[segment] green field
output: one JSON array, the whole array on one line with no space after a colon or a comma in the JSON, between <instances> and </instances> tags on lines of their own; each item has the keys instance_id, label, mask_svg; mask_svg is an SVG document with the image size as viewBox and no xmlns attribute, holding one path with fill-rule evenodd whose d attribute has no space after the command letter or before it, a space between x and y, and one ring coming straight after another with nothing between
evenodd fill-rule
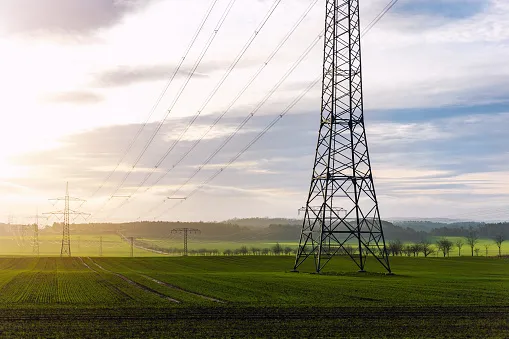
<instances>
[{"instance_id":1,"label":"green field","mask_svg":"<svg viewBox=\"0 0 509 339\"><path fill-rule=\"evenodd\" d=\"M195 250L204 249L211 250L215 249L221 252L228 249L233 250L238 249L244 245L249 249L254 248L272 248L276 243L276 241L221 241L201 240L198 235L189 240L188 246L189 250ZM153 238L138 238L144 243L163 248L182 248L182 240L174 238L159 239ZM488 256L498 256L498 248L493 239L479 239L475 247L479 249L479 256L486 256L486 250L485 245L488 245ZM471 256L471 251L466 241L466 238L456 237L445 237L455 244L458 239L462 239L464 243L461 252L461 256ZM298 247L298 242L280 241L279 244L284 247L290 247L294 249ZM502 255L509 255L509 241L504 241L501 248ZM458 248L454 245L449 256L458 256ZM433 249L436 249L436 241L442 237L435 237L431 239ZM349 243L354 246L357 244L353 241ZM434 253L433 256L437 256L441 254Z\"/></svg>"},{"instance_id":2,"label":"green field","mask_svg":"<svg viewBox=\"0 0 509 339\"><path fill-rule=\"evenodd\" d=\"M390 257L395 276L376 273L357 273L352 263L344 257L335 258L327 268L328 274L308 274L312 269L311 263L301 269L301 273L291 273L293 258L284 256L214 257L90 258L25 257L0 259L0 331L2 337L17 336L65 337L70 333L79 337L107 336L112 337L257 337L264 336L307 337L440 337L445 338L466 336L504 338L509 330L509 259L473 257L449 258ZM381 269L374 261L368 261L368 270L375 272Z\"/></svg>"},{"instance_id":3,"label":"green field","mask_svg":"<svg viewBox=\"0 0 509 339\"><path fill-rule=\"evenodd\" d=\"M478 242L474 248L478 248L479 250L478 255L481 256L486 256L486 246L488 246L487 253L488 256L498 256L499 252L498 248L493 239L479 239ZM461 256L471 256L471 249L467 242L466 238L460 237L445 237L448 239L454 243L452 244L456 244L457 240L462 240L464 244L461 250ZM501 248L501 255L509 255L509 241L503 241ZM458 248L454 245L451 251L450 256L458 256L459 254ZM440 236L433 239L436 240L440 239ZM477 256L477 252L474 252L474 256Z\"/></svg>"},{"instance_id":4,"label":"green field","mask_svg":"<svg viewBox=\"0 0 509 339\"><path fill-rule=\"evenodd\" d=\"M130 245L119 236L112 234L104 235L76 235L71 237L71 251L74 256L100 256L100 239L102 236L102 255L112 257L125 257L130 256ZM0 256L34 256L31 237L0 236ZM52 235L39 235L39 254L42 256L60 256L61 242L62 237L59 233ZM152 252L135 247L134 250L134 256L158 256L157 253Z\"/></svg>"},{"instance_id":5,"label":"green field","mask_svg":"<svg viewBox=\"0 0 509 339\"><path fill-rule=\"evenodd\" d=\"M260 248L271 248L277 243L284 247L289 246L287 247L297 248L299 242L288 242L282 241L278 242L274 241L220 241L202 240L196 237L189 240L188 245L188 250L195 250L204 249L211 250L215 249L221 252L228 249L233 250L238 249L243 246L246 246L249 250L253 247ZM145 238L139 238L140 241L164 248L182 248L183 244L181 239L169 238L165 239Z\"/></svg>"},{"instance_id":6,"label":"green field","mask_svg":"<svg viewBox=\"0 0 509 339\"><path fill-rule=\"evenodd\" d=\"M130 246L128 242L115 234L96 235L92 234L71 236L71 247L73 256L85 256L96 257L100 256L100 240L102 236L102 257L130 257ZM203 249L210 250L217 250L221 254L226 250L235 250L245 246L249 249L254 248L262 249L266 248L271 249L277 241L216 241L199 239L199 236L192 236L189 240L188 247L190 251ZM136 238L137 242L134 248L134 257L146 257L169 256L150 250L150 248L183 249L182 239L178 237L170 238L141 238ZM32 239L28 235L24 238L17 236L0 236L0 256L33 256ZM57 234L39 235L39 252L41 256L59 256L61 247L61 235ZM476 256L486 256L486 249L484 245L488 245L488 256L498 256L498 248L492 239L479 239L477 246L479 251ZM463 237L464 244L461 251L461 256L471 256L471 250ZM289 247L295 250L299 242L288 242L282 241L278 243L283 247ZM502 255L509 255L509 241L504 241L501 249ZM454 245L449 256L458 256L458 248ZM446 237L454 243L461 237ZM436 252L431 255L435 257L443 255ZM431 239L433 244L441 237ZM357 245L352 242L353 246Z\"/></svg>"}]
</instances>

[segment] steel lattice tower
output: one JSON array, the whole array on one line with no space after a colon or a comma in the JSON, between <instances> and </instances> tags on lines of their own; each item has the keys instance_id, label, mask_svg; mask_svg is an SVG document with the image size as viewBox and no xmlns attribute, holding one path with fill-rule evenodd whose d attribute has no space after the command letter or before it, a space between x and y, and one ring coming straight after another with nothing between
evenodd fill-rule
<instances>
[{"instance_id":1,"label":"steel lattice tower","mask_svg":"<svg viewBox=\"0 0 509 339\"><path fill-rule=\"evenodd\" d=\"M39 234L38 229L39 231L38 218L39 216L37 212L36 217L36 221L34 225L33 226L33 235L32 244L33 254L38 256L39 254L40 249L39 242Z\"/></svg>"},{"instance_id":2,"label":"steel lattice tower","mask_svg":"<svg viewBox=\"0 0 509 339\"><path fill-rule=\"evenodd\" d=\"M190 228L179 228L171 230L171 234L183 234L183 241L184 249L183 256L187 256L188 254L188 235L191 234L200 234L202 230Z\"/></svg>"},{"instance_id":3,"label":"steel lattice tower","mask_svg":"<svg viewBox=\"0 0 509 339\"><path fill-rule=\"evenodd\" d=\"M71 256L70 238L69 221L69 197L68 182L66 185L66 194L64 200L64 215L63 232L62 236L61 255L62 256L66 255Z\"/></svg>"},{"instance_id":4,"label":"steel lattice tower","mask_svg":"<svg viewBox=\"0 0 509 339\"><path fill-rule=\"evenodd\" d=\"M302 231L294 268L295 271L309 256L314 256L316 272L320 272L333 256L342 253L348 254L363 272L367 256L372 255L389 272L391 272L373 180L364 123L362 87L359 0L326 0L326 8L321 118L313 172L305 213ZM350 246L355 241L354 251Z\"/></svg>"},{"instance_id":5,"label":"steel lattice tower","mask_svg":"<svg viewBox=\"0 0 509 339\"><path fill-rule=\"evenodd\" d=\"M42 214L53 215L64 215L63 226L62 238L61 249L61 256L71 256L71 244L69 224L70 224L70 214L78 216L83 215L89 215L91 214L75 211L70 209L70 201L79 201L84 202L84 200L77 198L73 198L69 196L69 192L68 183L66 183L66 194L64 198L49 199L55 201L64 201L64 210L46 213Z\"/></svg>"},{"instance_id":6,"label":"steel lattice tower","mask_svg":"<svg viewBox=\"0 0 509 339\"><path fill-rule=\"evenodd\" d=\"M99 256L102 257L103 255L103 247L102 236L100 236L99 245Z\"/></svg>"}]
</instances>

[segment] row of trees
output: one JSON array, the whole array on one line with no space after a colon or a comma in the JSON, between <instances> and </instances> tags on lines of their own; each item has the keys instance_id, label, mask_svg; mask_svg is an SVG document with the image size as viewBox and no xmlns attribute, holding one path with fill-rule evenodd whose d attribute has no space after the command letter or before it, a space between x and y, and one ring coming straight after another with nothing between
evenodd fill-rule
<instances>
[{"instance_id":1,"label":"row of trees","mask_svg":"<svg viewBox=\"0 0 509 339\"><path fill-rule=\"evenodd\" d=\"M438 239L434 245L428 240L424 240L419 243L413 244L407 244L405 245L399 240L389 242L387 248L389 253L394 256L397 255L417 256L421 253L426 257L436 252L442 253L444 257L449 255L455 246L458 250L458 254L460 257L463 246L467 244L470 249L471 256L479 255L480 250L477 246L479 242L479 238L477 233L471 229L465 239L462 238L458 239L454 242L445 237ZM504 235L500 234L494 237L494 243L498 248L498 255L501 256L501 247L505 240ZM486 256L488 256L488 250L491 245L489 244L484 244L486 252Z\"/></svg>"},{"instance_id":2,"label":"row of trees","mask_svg":"<svg viewBox=\"0 0 509 339\"><path fill-rule=\"evenodd\" d=\"M283 247L281 244L277 243L269 248L265 248L241 246L240 248L234 249L226 249L222 251L215 249L205 249L207 248L187 250L189 255L195 255L212 256L223 255L227 256L236 255L292 255L296 253L296 249L289 247ZM141 241L135 241L135 245L139 247L149 249L163 253L179 255L183 253L182 248L166 248Z\"/></svg>"}]
</instances>

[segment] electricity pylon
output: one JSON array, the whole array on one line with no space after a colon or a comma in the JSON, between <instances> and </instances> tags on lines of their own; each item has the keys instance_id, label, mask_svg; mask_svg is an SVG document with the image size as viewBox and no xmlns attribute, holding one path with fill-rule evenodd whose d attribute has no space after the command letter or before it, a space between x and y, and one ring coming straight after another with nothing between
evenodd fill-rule
<instances>
[{"instance_id":1,"label":"electricity pylon","mask_svg":"<svg viewBox=\"0 0 509 339\"><path fill-rule=\"evenodd\" d=\"M316 271L320 272L331 259L341 251L347 254L356 264L360 271L364 271L367 257L372 255L389 273L391 272L373 180L364 123L362 86L359 0L326 0L326 5L321 116L314 166L299 245L294 267L295 271L308 257L313 256ZM355 242L356 251L350 250L351 242Z\"/></svg>"},{"instance_id":2,"label":"electricity pylon","mask_svg":"<svg viewBox=\"0 0 509 339\"><path fill-rule=\"evenodd\" d=\"M39 216L38 211L35 216L35 223L33 226L32 248L33 249L32 253L35 255L39 256L40 252L39 244L39 223L38 225Z\"/></svg>"},{"instance_id":3,"label":"electricity pylon","mask_svg":"<svg viewBox=\"0 0 509 339\"><path fill-rule=\"evenodd\" d=\"M64 210L46 213L42 214L53 215L62 215L64 216L62 236L61 253L61 257L65 255L71 257L71 243L69 225L70 215L76 215L74 216L85 215L91 215L88 213L84 213L76 211L70 209L70 202L74 202L78 201L83 202L84 200L77 198L70 197L69 194L68 183L66 183L66 194L64 198L49 199L55 201L64 201Z\"/></svg>"},{"instance_id":4,"label":"electricity pylon","mask_svg":"<svg viewBox=\"0 0 509 339\"><path fill-rule=\"evenodd\" d=\"M130 237L129 240L130 238L130 257L133 257L134 255L134 237Z\"/></svg>"},{"instance_id":5,"label":"electricity pylon","mask_svg":"<svg viewBox=\"0 0 509 339\"><path fill-rule=\"evenodd\" d=\"M103 255L103 247L102 236L100 236L99 243L99 256L102 257Z\"/></svg>"},{"instance_id":6,"label":"electricity pylon","mask_svg":"<svg viewBox=\"0 0 509 339\"><path fill-rule=\"evenodd\" d=\"M183 255L186 256L188 255L188 234L200 234L201 232L202 231L198 229L186 228L179 228L171 230L171 234L183 234L184 248L184 250Z\"/></svg>"}]
</instances>

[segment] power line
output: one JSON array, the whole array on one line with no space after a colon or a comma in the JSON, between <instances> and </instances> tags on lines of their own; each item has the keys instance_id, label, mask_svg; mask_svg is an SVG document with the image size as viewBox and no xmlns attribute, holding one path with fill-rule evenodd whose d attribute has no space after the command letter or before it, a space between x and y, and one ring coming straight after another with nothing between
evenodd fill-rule
<instances>
[{"instance_id":1,"label":"power line","mask_svg":"<svg viewBox=\"0 0 509 339\"><path fill-rule=\"evenodd\" d=\"M229 105L227 109L214 121L204 133L178 161L164 173L158 177L156 181L146 188L145 193L156 185L178 165L188 156L229 111L253 83L286 43L304 20L319 0L313 0L289 31L257 71ZM255 30L252 36L244 46L234 61L213 90L184 130L168 149L164 156L158 162L152 171L146 175L143 181L138 185L136 189L131 195L131 197L142 187L171 152L196 120L240 61L246 52L267 22L281 1L277 0L272 6L260 24ZM131 199L127 199L114 210L117 210L123 207Z\"/></svg>"},{"instance_id":2,"label":"power line","mask_svg":"<svg viewBox=\"0 0 509 339\"><path fill-rule=\"evenodd\" d=\"M135 161L133 167L134 168L141 159L154 139L157 134L164 124L167 118L173 109L183 93L195 72L201 63L201 62L208 51L219 31L222 27L228 16L236 0L231 0L209 39L198 60L197 60L184 84L182 86L180 90L169 109L168 109L164 119L160 123L152 135L140 154Z\"/></svg>"},{"instance_id":3,"label":"power line","mask_svg":"<svg viewBox=\"0 0 509 339\"><path fill-rule=\"evenodd\" d=\"M142 181L131 195L132 196L143 186L159 167L174 149L201 114L233 71L245 54L273 14L281 2L283 0L275 0L267 13L250 38L243 47L230 66L203 103L176 140L172 144L158 161L151 172L147 173ZM116 210L117 210L123 207L130 199L126 199Z\"/></svg>"},{"instance_id":4,"label":"power line","mask_svg":"<svg viewBox=\"0 0 509 339\"><path fill-rule=\"evenodd\" d=\"M217 154L225 147L250 120L271 97L284 82L293 72L307 56L321 39L323 33L322 31L306 49L298 59L287 71L284 75L269 92L258 104L253 111L251 111L237 127L210 156L206 159L186 181L176 190L170 195L170 197L176 194L192 180L206 165L212 161Z\"/></svg>"},{"instance_id":5,"label":"power line","mask_svg":"<svg viewBox=\"0 0 509 339\"><path fill-rule=\"evenodd\" d=\"M155 186L157 184L178 165L183 161L220 121L230 110L253 83L280 50L286 43L303 21L307 16L311 10L316 4L318 0L314 0L309 6L304 13L294 25L290 31L280 42L276 48L269 56L258 70L241 90L234 99L224 111L221 115L216 118L216 119L195 143L191 146L189 150L184 153L175 164L156 180L154 184L151 185L151 187ZM150 187L146 190L147 191L150 189Z\"/></svg>"},{"instance_id":6,"label":"power line","mask_svg":"<svg viewBox=\"0 0 509 339\"><path fill-rule=\"evenodd\" d=\"M361 37L364 37L380 20L385 16L387 12L391 10L394 5L399 1L397 0L391 0L382 10L373 20L369 23L361 34Z\"/></svg>"},{"instance_id":7,"label":"power line","mask_svg":"<svg viewBox=\"0 0 509 339\"><path fill-rule=\"evenodd\" d=\"M285 109L282 113L281 113L274 119L254 138L240 151L233 157L222 167L211 176L203 182L190 193L187 195L185 200L183 200L170 208L166 211L156 217L156 219L158 218L168 211L174 208L178 205L189 199L205 186L213 180L218 176L253 146L257 142L275 125L290 111L301 101L304 96L320 82L322 76L321 75L309 84L307 88L296 97Z\"/></svg>"},{"instance_id":8,"label":"power line","mask_svg":"<svg viewBox=\"0 0 509 339\"><path fill-rule=\"evenodd\" d=\"M212 33L206 43L188 76L186 80L181 87L177 95L174 99L170 107L167 111L165 117L161 120L135 161L130 170L125 175L116 188L106 203L101 208L98 213L99 213L118 191L123 185L143 156L155 138L157 134L164 124L186 88L209 49L214 41L217 34L222 27L228 16L233 6L237 0L230 0Z\"/></svg>"},{"instance_id":9,"label":"power line","mask_svg":"<svg viewBox=\"0 0 509 339\"><path fill-rule=\"evenodd\" d=\"M187 181L176 190L173 194L175 194L179 191L186 185L200 172L202 168L212 160L229 142L244 126L252 117L260 107L264 104L266 100L253 111L241 124L234 133L231 134L227 139L197 170ZM391 0L384 8L372 21L367 27L365 31L362 34L363 37L366 34L371 30L373 26L377 24L390 9L396 4L397 0ZM218 120L217 120L202 137L191 147L191 151L198 144L213 127L217 124ZM173 169L176 165L175 165L167 171L167 173L162 175L156 182L157 183L168 173ZM177 165L191 152L189 150L177 163ZM267 99L273 94L272 90ZM163 202L163 205L166 201L166 198ZM121 204L122 207L125 204ZM216 176L220 174L219 172ZM151 186L152 188L155 184ZM150 189L150 187L146 190Z\"/></svg>"},{"instance_id":10,"label":"power line","mask_svg":"<svg viewBox=\"0 0 509 339\"><path fill-rule=\"evenodd\" d=\"M188 195L185 200L183 200L170 208L171 209L182 203L187 200L197 192L204 186L214 179L219 175L229 166L235 161L246 151L255 143L287 113L286 109L285 111L267 126L259 135L240 152L234 157L230 161L226 166L222 168L205 181ZM385 15L397 2L399 0L391 0L382 10L371 22L362 33L361 37L365 36ZM296 102L292 103L290 109L298 103L307 92L313 88L320 79L320 76L318 79L311 83L309 87L298 97ZM192 178L200 171L203 166L202 164L195 172L190 179L189 179L172 194L175 194L182 189L185 185L189 183ZM218 152L217 149L212 155L213 158ZM211 157L205 162L207 163L210 161ZM220 151L224 145L218 150ZM162 214L156 217L156 218L160 217ZM238 131L236 129L235 135ZM243 126L241 123L241 129ZM166 200L162 203L164 204Z\"/></svg>"},{"instance_id":11,"label":"power line","mask_svg":"<svg viewBox=\"0 0 509 339\"><path fill-rule=\"evenodd\" d=\"M218 1L219 0L213 0L210 5L203 18L198 28L192 38L180 62L175 69L173 73L158 97L156 101L150 110L147 118L144 123L138 130L134 137L130 142L127 148L124 152L113 171L111 171L101 184L91 196L90 199L97 194L111 178L132 148L142 132L147 125L155 111L159 105L162 99L178 73L191 50L195 43L205 24L213 10Z\"/></svg>"},{"instance_id":12,"label":"power line","mask_svg":"<svg viewBox=\"0 0 509 339\"><path fill-rule=\"evenodd\" d=\"M222 150L253 117L261 108L272 96L300 64L307 56L321 39L322 37L322 33L320 33L299 58L269 92L258 104L253 111L251 111L237 127L210 156L203 162L189 179L178 189L172 195L176 193L201 171L203 167L210 163L218 153Z\"/></svg>"}]
</instances>

